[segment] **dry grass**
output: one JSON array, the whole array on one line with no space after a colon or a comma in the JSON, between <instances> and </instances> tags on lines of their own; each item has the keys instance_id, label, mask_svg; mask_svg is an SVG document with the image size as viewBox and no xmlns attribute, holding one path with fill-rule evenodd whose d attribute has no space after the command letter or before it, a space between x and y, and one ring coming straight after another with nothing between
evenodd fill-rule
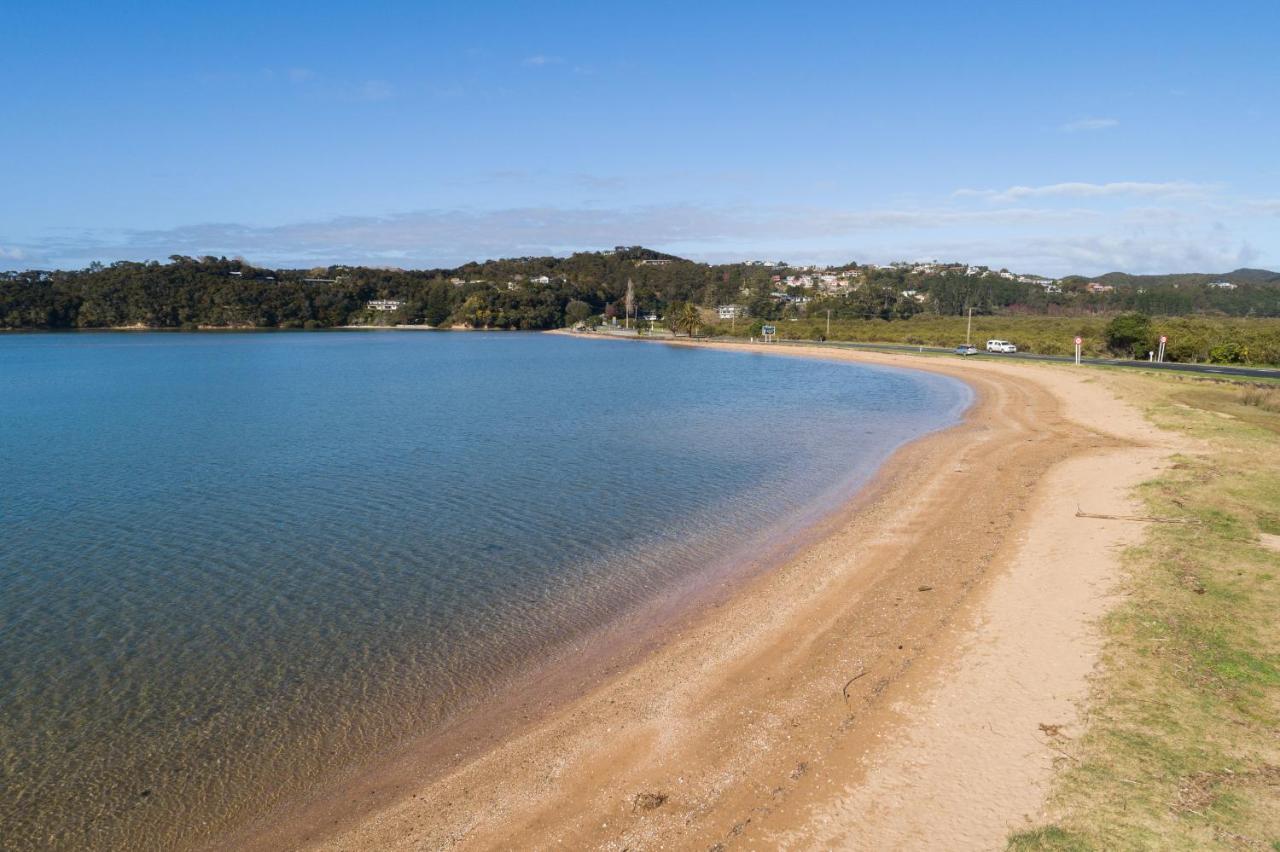
<instances>
[{"instance_id":1,"label":"dry grass","mask_svg":"<svg viewBox=\"0 0 1280 852\"><path fill-rule=\"evenodd\" d=\"M1206 453L1182 457L1141 490L1151 514L1198 521L1194 524L1152 525L1143 544L1125 553L1124 600L1107 619L1105 661L1093 684L1085 734L1064 746L1073 759L1057 779L1049 824L1010 837L1009 849L1083 850L1142 849L1252 849L1280 851L1280 563L1280 556L1262 545L1258 533L1280 533L1280 414L1252 400L1274 401L1279 397L1178 378L1107 375L1127 397L1144 403L1157 424L1193 434L1209 448Z\"/></svg>"},{"instance_id":2,"label":"dry grass","mask_svg":"<svg viewBox=\"0 0 1280 852\"><path fill-rule=\"evenodd\" d=\"M1239 401L1245 405L1254 406L1268 412L1280 413L1280 388L1252 386L1245 389L1241 392Z\"/></svg>"}]
</instances>

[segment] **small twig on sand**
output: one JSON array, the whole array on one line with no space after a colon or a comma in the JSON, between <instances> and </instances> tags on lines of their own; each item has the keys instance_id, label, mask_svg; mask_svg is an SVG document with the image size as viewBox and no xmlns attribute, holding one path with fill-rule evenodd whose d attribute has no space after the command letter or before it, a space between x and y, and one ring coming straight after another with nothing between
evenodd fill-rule
<instances>
[{"instance_id":1,"label":"small twig on sand","mask_svg":"<svg viewBox=\"0 0 1280 852\"><path fill-rule=\"evenodd\" d=\"M842 693L845 701L848 702L850 697L848 690L851 684L868 673L865 669L864 670L855 675L846 683L842 689Z\"/></svg>"},{"instance_id":2,"label":"small twig on sand","mask_svg":"<svg viewBox=\"0 0 1280 852\"><path fill-rule=\"evenodd\" d=\"M1103 519L1142 522L1193 525L1200 525L1201 521L1193 519L1166 518L1151 516L1138 516L1106 514L1083 512L1078 505L1075 517L1080 518Z\"/></svg>"}]
</instances>

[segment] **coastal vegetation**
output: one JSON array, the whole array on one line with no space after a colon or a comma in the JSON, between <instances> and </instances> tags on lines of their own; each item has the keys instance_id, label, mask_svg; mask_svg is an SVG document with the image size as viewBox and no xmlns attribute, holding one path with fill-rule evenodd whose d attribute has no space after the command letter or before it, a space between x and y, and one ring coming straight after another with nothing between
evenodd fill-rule
<instances>
[{"instance_id":1,"label":"coastal vegetation","mask_svg":"<svg viewBox=\"0 0 1280 852\"><path fill-rule=\"evenodd\" d=\"M1192 363L1253 364L1280 364L1280 318L1249 318L1218 316L1146 317L1110 329L1116 318L1105 315L1037 316L999 314L973 317L970 338L980 349L986 339L1010 339L1021 351L1053 355L1072 355L1075 336L1080 336L1085 357L1146 357L1146 352L1155 350L1160 335L1168 337L1165 360ZM820 317L776 323L778 338L786 340L821 340L951 347L965 341L969 327L967 317L918 314L906 320L856 319L849 320ZM709 323L708 330L713 335L759 336L763 320L737 322L735 331L728 320Z\"/></svg>"},{"instance_id":2,"label":"coastal vegetation","mask_svg":"<svg viewBox=\"0 0 1280 852\"><path fill-rule=\"evenodd\" d=\"M1010 850L1200 849L1280 849L1280 693L1280 603L1280 399L1275 390L1168 377L1107 377L1125 397L1144 403L1155 423L1198 438L1207 451L1177 457L1170 468L1141 488L1150 516L1174 522L1151 524L1145 542L1125 553L1122 601L1105 621L1104 666L1094 685L1083 735L1073 740L1054 733L1063 769L1050 804L1051 823L1012 835Z\"/></svg>"},{"instance_id":3,"label":"coastal vegetation","mask_svg":"<svg viewBox=\"0 0 1280 852\"><path fill-rule=\"evenodd\" d=\"M146 328L151 329L259 328L316 329L356 326L420 326L534 330L655 315L668 327L690 334L690 317L676 316L688 307L701 311L695 330L712 334L758 334L761 323L776 323L781 339L821 339L951 346L963 340L969 313L973 319L973 339L1008 338L1030 353L1070 354L1074 335L1085 338L1085 354L1143 357L1161 333L1168 336L1168 360L1228 363L1280 363L1280 273L1241 269L1221 275L1131 276L1115 273L1094 279L1070 277L1055 281L998 270L952 265L839 266L817 271L770 263L702 264L639 247L619 247L613 251L576 253L570 256L494 260L447 269L412 270L334 266L305 270L260 268L240 259L172 256L167 263L126 261L66 271L33 270L0 274L0 329ZM716 322L716 306L734 305L747 321Z\"/></svg>"},{"instance_id":4,"label":"coastal vegetation","mask_svg":"<svg viewBox=\"0 0 1280 852\"><path fill-rule=\"evenodd\" d=\"M668 323L673 333L684 333L693 338L703 327L704 323L697 306L691 303L678 304L669 312Z\"/></svg>"}]
</instances>

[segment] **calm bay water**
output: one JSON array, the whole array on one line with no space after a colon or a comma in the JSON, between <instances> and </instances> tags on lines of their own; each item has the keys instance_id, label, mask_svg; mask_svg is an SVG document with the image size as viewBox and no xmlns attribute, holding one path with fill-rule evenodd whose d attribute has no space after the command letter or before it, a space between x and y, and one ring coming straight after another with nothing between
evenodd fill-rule
<instances>
[{"instance_id":1,"label":"calm bay water","mask_svg":"<svg viewBox=\"0 0 1280 852\"><path fill-rule=\"evenodd\" d=\"M732 353L534 335L407 333L90 334L0 336L0 824L5 848L186 848L301 791L335 770L425 732L554 646L614 619L647 599L851 494L898 445L957 420L971 396L958 382L926 374Z\"/></svg>"}]
</instances>

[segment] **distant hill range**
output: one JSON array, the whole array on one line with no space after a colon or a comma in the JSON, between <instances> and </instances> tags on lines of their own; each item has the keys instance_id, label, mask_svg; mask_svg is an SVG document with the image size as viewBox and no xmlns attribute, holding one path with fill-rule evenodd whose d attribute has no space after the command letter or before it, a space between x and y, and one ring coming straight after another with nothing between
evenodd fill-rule
<instances>
[{"instance_id":1,"label":"distant hill range","mask_svg":"<svg viewBox=\"0 0 1280 852\"><path fill-rule=\"evenodd\" d=\"M259 268L239 258L171 256L168 261L94 263L85 269L0 272L0 328L329 328L354 325L449 325L488 328L544 329L592 317L662 316L689 303L728 317L750 316L753 321L794 320L829 314L835 319L905 319L915 315L959 316L965 313L1056 316L1106 314L1134 311L1157 316L1214 315L1244 317L1280 317L1280 272L1245 268L1223 273L1136 275L1121 272L1059 279L959 263L926 262L805 267L775 259L709 265L638 246L618 246L610 250L581 252L564 257L524 257L472 262L455 268L405 269L345 266L292 269Z\"/></svg>"},{"instance_id":2,"label":"distant hill range","mask_svg":"<svg viewBox=\"0 0 1280 852\"><path fill-rule=\"evenodd\" d=\"M1225 282L1238 285L1246 284L1255 285L1280 285L1280 273L1266 269L1240 268L1233 271L1219 274L1199 273L1177 273L1153 275L1138 275L1122 272L1112 272L1099 276L1069 276L1063 281L1095 281L1116 286L1132 286L1203 285L1219 282Z\"/></svg>"}]
</instances>

